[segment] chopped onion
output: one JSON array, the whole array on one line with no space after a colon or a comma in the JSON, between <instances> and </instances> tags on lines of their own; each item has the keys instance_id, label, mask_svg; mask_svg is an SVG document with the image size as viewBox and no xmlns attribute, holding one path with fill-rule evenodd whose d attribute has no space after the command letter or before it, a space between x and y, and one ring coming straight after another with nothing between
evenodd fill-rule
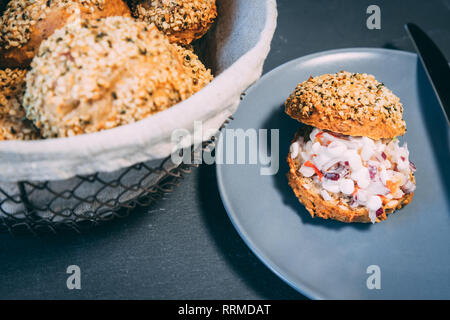
<instances>
[{"instance_id":1,"label":"chopped onion","mask_svg":"<svg viewBox=\"0 0 450 320\"><path fill-rule=\"evenodd\" d=\"M329 195L327 191L322 189L320 192L320 193L322 197L325 201L330 201L334 199Z\"/></svg>"},{"instance_id":2,"label":"chopped onion","mask_svg":"<svg viewBox=\"0 0 450 320\"><path fill-rule=\"evenodd\" d=\"M409 153L405 144L401 147L397 138L386 143L381 140L375 141L366 137L352 137L325 131L314 128L310 135L311 140L307 142L299 139L298 144L298 151L295 143L291 145L291 156L297 154L303 158L303 164L308 160L312 163L308 166L303 165L299 170L305 177L311 177L313 185L319 187L322 198L327 201L333 200L332 193L336 195L342 203L354 207L363 206L369 209L369 217L373 223L384 211L382 204L387 199L387 207L393 208L404 195L413 192L416 186L409 178L410 174L416 170L413 163L409 161Z\"/></svg>"},{"instance_id":3,"label":"chopped onion","mask_svg":"<svg viewBox=\"0 0 450 320\"><path fill-rule=\"evenodd\" d=\"M291 158L293 159L297 158L299 151L299 143L297 142L293 142L295 143L291 144L290 150L291 154Z\"/></svg>"},{"instance_id":4,"label":"chopped onion","mask_svg":"<svg viewBox=\"0 0 450 320\"><path fill-rule=\"evenodd\" d=\"M416 188L416 185L412 182L409 179L401 188L402 191L406 194L408 194L414 192Z\"/></svg>"},{"instance_id":5,"label":"chopped onion","mask_svg":"<svg viewBox=\"0 0 450 320\"><path fill-rule=\"evenodd\" d=\"M314 175L315 173L314 169L310 167L308 167L304 165L302 165L300 169L299 170L299 171L302 175L306 177L310 177Z\"/></svg>"}]
</instances>

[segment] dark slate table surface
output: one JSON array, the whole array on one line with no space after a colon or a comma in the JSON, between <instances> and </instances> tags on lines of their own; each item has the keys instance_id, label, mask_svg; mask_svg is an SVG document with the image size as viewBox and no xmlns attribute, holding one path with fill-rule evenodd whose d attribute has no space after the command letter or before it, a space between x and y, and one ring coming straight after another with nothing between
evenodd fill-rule
<instances>
[{"instance_id":1,"label":"dark slate table surface","mask_svg":"<svg viewBox=\"0 0 450 320\"><path fill-rule=\"evenodd\" d=\"M298 293L273 274L252 254L233 228L222 205L216 183L215 166L204 165L192 171L173 193L167 195L158 203L148 208L135 210L130 217L107 224L80 235L64 234L37 237L0 235L0 298L70 299L74 298L95 299L304 299L302 295ZM442 49L445 55L450 59L450 0L422 1L309 0L278 0L278 26L264 70L266 72L291 59L323 50L351 47L379 47L414 51L403 27L404 22L414 22L423 27ZM373 3L381 7L381 30L367 30L366 25L366 8ZM68 290L66 286L66 268L70 265L78 265L81 269L81 290Z\"/></svg>"}]
</instances>

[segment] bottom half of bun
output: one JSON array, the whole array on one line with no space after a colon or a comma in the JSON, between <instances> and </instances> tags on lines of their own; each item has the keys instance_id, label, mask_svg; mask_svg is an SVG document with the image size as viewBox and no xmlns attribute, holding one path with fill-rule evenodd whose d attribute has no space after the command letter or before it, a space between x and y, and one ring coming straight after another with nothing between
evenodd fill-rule
<instances>
[{"instance_id":1,"label":"bottom half of bun","mask_svg":"<svg viewBox=\"0 0 450 320\"><path fill-rule=\"evenodd\" d=\"M314 181L312 177L305 177L299 172L300 166L298 162L291 158L290 152L287 158L289 166L289 171L287 174L288 183L301 203L303 204L312 217L319 217L325 219L332 219L347 223L357 222L362 223L368 223L372 222L369 216L369 210L364 206L353 207L338 198L328 201L323 198L320 193L320 188ZM386 220L388 215L410 203L415 193L411 192L403 195L402 198L398 199L398 203L393 207L389 207L383 206L383 213L376 217L376 222ZM307 127L298 132L293 142L300 136L306 136L311 129Z\"/></svg>"}]
</instances>

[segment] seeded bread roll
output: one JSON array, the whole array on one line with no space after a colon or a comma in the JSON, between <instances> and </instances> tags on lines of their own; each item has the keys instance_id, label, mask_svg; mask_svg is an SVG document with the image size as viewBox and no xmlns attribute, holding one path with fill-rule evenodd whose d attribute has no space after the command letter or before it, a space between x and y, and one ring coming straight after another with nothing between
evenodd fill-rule
<instances>
[{"instance_id":1,"label":"seeded bread roll","mask_svg":"<svg viewBox=\"0 0 450 320\"><path fill-rule=\"evenodd\" d=\"M210 70L205 67L198 57L193 51L192 49L188 49L176 44L172 44L176 49L183 60L183 63L188 73L191 75L193 87L195 92L199 91L201 89L212 81L213 77Z\"/></svg>"},{"instance_id":2,"label":"seeded bread roll","mask_svg":"<svg viewBox=\"0 0 450 320\"><path fill-rule=\"evenodd\" d=\"M331 199L325 200L320 193L320 189L312 177L306 177L299 171L301 164L296 158L293 159L290 151L287 158L289 166L289 171L287 174L288 183L293 190L296 196L305 207L312 217L317 217L325 219L332 219L347 223L359 222L362 223L379 222L387 219L388 215L410 203L413 197L414 193L410 193L404 194L402 198L398 200L394 206L389 206L389 203L383 204L383 213L377 216L375 221L370 220L369 211L366 207L357 206L353 208L338 195L330 193ZM297 133L292 143L296 142L302 136L305 142L309 140L310 127L303 127ZM414 178L411 173L411 178L414 183Z\"/></svg>"},{"instance_id":3,"label":"seeded bread roll","mask_svg":"<svg viewBox=\"0 0 450 320\"><path fill-rule=\"evenodd\" d=\"M27 88L24 98L24 104L28 118L34 122L44 137L63 137L98 131L137 121L168 108L193 94L195 90L191 75L184 66L182 58L175 48L155 26L129 18L119 17L110 17L99 21L78 20L58 30L41 45L39 52L31 64L32 69L27 76Z\"/></svg>"},{"instance_id":4,"label":"seeded bread roll","mask_svg":"<svg viewBox=\"0 0 450 320\"><path fill-rule=\"evenodd\" d=\"M0 67L14 67L27 68L38 49L41 42L49 37L53 32L79 16L83 18L96 19L111 16L130 16L129 8L123 0L11 0L8 4L6 9L0 19Z\"/></svg>"},{"instance_id":5,"label":"seeded bread roll","mask_svg":"<svg viewBox=\"0 0 450 320\"><path fill-rule=\"evenodd\" d=\"M336 74L326 74L315 77L310 77L307 81L300 83L286 101L285 106L286 113L302 123L322 129L353 136L365 136L376 140L384 138L390 138L403 135L406 131L406 125L403 119L403 107L398 97L394 95L391 91L371 75L342 71Z\"/></svg>"},{"instance_id":6,"label":"seeded bread roll","mask_svg":"<svg viewBox=\"0 0 450 320\"><path fill-rule=\"evenodd\" d=\"M25 89L25 80L26 70L12 69L6 69L4 70L0 70L0 140L33 140L38 138L38 132L25 117L25 111L20 103Z\"/></svg>"},{"instance_id":7,"label":"seeded bread roll","mask_svg":"<svg viewBox=\"0 0 450 320\"><path fill-rule=\"evenodd\" d=\"M135 17L146 22L155 24L157 28L167 35L171 43L177 43L185 45L189 44L194 40L201 38L209 29L217 16L217 10L215 0L134 0L132 3L132 10Z\"/></svg>"}]
</instances>

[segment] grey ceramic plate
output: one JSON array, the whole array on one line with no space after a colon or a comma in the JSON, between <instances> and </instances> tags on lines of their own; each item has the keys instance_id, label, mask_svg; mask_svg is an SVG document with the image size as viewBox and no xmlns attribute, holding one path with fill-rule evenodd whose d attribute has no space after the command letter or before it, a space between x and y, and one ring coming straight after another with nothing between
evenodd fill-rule
<instances>
[{"instance_id":1,"label":"grey ceramic plate","mask_svg":"<svg viewBox=\"0 0 450 320\"><path fill-rule=\"evenodd\" d=\"M360 48L328 51L303 57L285 64L267 74L248 91L229 129L279 129L279 150L280 164L278 173L270 176L260 174L261 164L227 164L217 165L217 174L221 197L232 222L248 246L269 268L290 285L310 298L341 299L407 299L450 298L450 202L449 198L450 180L449 131L441 110L416 55L411 53L393 50ZM411 159L416 165L417 189L412 203L379 224L349 224L312 218L297 200L288 185L285 176L288 169L285 161L290 142L299 126L297 122L285 115L283 105L284 101L297 84L311 76L341 71L371 73L399 96L405 107L405 118L408 130L404 138L408 143ZM372 265L379 266L381 273L381 289L368 289L366 282L368 277L367 268ZM216 153L218 159L226 156L224 135L220 140Z\"/></svg>"}]
</instances>

